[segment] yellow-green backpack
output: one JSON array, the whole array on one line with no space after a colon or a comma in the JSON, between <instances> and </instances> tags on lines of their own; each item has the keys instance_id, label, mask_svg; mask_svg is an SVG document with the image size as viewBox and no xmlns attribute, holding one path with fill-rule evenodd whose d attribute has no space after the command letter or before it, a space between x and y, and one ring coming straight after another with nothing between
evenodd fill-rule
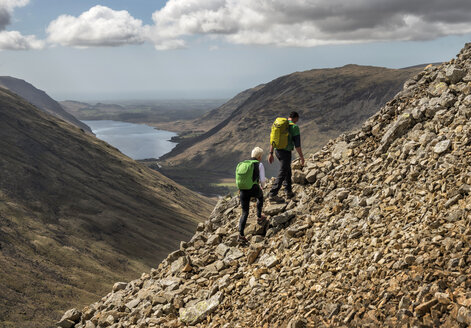
<instances>
[{"instance_id":1,"label":"yellow-green backpack","mask_svg":"<svg viewBox=\"0 0 471 328\"><path fill-rule=\"evenodd\" d=\"M270 138L270 143L274 148L279 149L284 149L288 146L289 130L289 122L287 118L278 117L274 122L271 129Z\"/></svg>"},{"instance_id":2,"label":"yellow-green backpack","mask_svg":"<svg viewBox=\"0 0 471 328\"><path fill-rule=\"evenodd\" d=\"M250 190L254 185L258 183L258 181L253 181L252 179L253 177L254 165L258 165L258 160L246 160L239 163L236 168L236 184L239 190Z\"/></svg>"}]
</instances>

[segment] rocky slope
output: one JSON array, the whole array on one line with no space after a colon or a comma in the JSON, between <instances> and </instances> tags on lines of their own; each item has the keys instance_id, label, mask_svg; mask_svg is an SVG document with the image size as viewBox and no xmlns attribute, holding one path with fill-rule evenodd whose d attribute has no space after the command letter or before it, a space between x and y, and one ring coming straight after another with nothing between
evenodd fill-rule
<instances>
[{"instance_id":1,"label":"rocky slope","mask_svg":"<svg viewBox=\"0 0 471 328\"><path fill-rule=\"evenodd\" d=\"M44 113L10 91L0 88L0 327L49 327L59 314L58 310L77 302L87 304L110 287L113 282L124 277L131 279L160 261L182 240L189 240L198 222L209 215L213 205L210 201L180 186L156 172L131 160L112 147L70 124Z\"/></svg>"},{"instance_id":2,"label":"rocky slope","mask_svg":"<svg viewBox=\"0 0 471 328\"><path fill-rule=\"evenodd\" d=\"M471 325L471 205L471 173L469 169L471 146L471 44L467 44L456 59L437 67L428 67L406 82L403 90L363 124L359 131L343 134L309 157L306 167L300 168L294 162L295 199L286 204L266 204L264 210L269 216L270 226L256 226L252 207L247 231L252 244L247 248L236 244L236 228L240 211L237 198L221 200L207 221L199 226L191 241L181 243L180 249L172 253L155 269L128 283L116 283L109 294L81 311L69 310L60 321L61 327L253 327L466 327Z\"/></svg>"},{"instance_id":3,"label":"rocky slope","mask_svg":"<svg viewBox=\"0 0 471 328\"><path fill-rule=\"evenodd\" d=\"M348 65L340 68L328 69L319 69L303 72L299 72L284 76L264 85L249 90L248 97L229 113L224 106L209 115L222 120L212 122L218 123L206 133L198 137L182 142L163 158L166 175L177 176L171 169L178 169L205 171L205 176L218 176L233 177L234 164L246 157L254 146L258 145L265 149L269 148L269 132L275 117L288 115L291 110L299 111L301 117L299 124L301 129L304 152L315 152L330 139L336 137L344 132L357 127L396 94L409 77L421 70L421 68L411 68L398 70L366 66ZM272 169L268 167L269 173L274 173ZM222 115L216 115L220 110Z\"/></svg>"},{"instance_id":4,"label":"rocky slope","mask_svg":"<svg viewBox=\"0 0 471 328\"><path fill-rule=\"evenodd\" d=\"M43 91L36 88L31 84L23 80L7 76L0 76L0 86L13 92L45 112L72 124L88 132L92 132L88 126L64 110L61 105L50 97Z\"/></svg>"}]
</instances>

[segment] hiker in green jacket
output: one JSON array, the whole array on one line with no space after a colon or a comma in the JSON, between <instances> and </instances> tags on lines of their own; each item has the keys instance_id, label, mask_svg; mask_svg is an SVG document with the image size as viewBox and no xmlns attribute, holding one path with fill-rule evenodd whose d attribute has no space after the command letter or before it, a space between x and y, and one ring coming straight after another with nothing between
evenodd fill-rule
<instances>
[{"instance_id":1,"label":"hiker in green jacket","mask_svg":"<svg viewBox=\"0 0 471 328\"><path fill-rule=\"evenodd\" d=\"M266 218L262 213L264 199L263 192L260 186L260 182L263 185L265 181L265 177L263 165L261 162L263 154L263 150L259 147L255 147L252 151L251 156L251 160L253 167L253 173L251 179L252 188L248 189L240 189L240 202L242 209L242 214L239 223L239 232L238 241L242 243L248 243L248 241L244 234L246 224L249 212L251 198L253 197L257 199L257 223L262 224Z\"/></svg>"},{"instance_id":2,"label":"hiker in green jacket","mask_svg":"<svg viewBox=\"0 0 471 328\"><path fill-rule=\"evenodd\" d=\"M279 202L284 201L279 197L277 195L283 184L286 190L286 197L289 199L295 196L292 190L292 172L291 168L292 150L296 149L300 159L302 167L304 164L304 158L301 145L300 131L298 125L296 125L299 119L299 114L294 111L290 113L288 120L289 122L289 129L288 146L283 149L274 149L273 145L270 146L270 151L268 159L269 163L273 163L274 159L273 152L276 151L276 156L280 162L281 166L278 176L269 193L269 199L272 201Z\"/></svg>"}]
</instances>

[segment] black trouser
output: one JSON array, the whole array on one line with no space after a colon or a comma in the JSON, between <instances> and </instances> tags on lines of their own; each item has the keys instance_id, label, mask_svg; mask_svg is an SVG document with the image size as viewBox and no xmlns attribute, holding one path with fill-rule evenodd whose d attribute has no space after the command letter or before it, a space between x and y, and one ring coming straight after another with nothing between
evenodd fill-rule
<instances>
[{"instance_id":1,"label":"black trouser","mask_svg":"<svg viewBox=\"0 0 471 328\"><path fill-rule=\"evenodd\" d=\"M275 182L272 187L270 191L270 195L273 196L277 195L282 185L284 185L287 193L292 193L292 183L291 176L292 178L291 163L292 156L291 151L283 150L276 150L275 152L276 156L280 162L281 165L279 173Z\"/></svg>"},{"instance_id":2,"label":"black trouser","mask_svg":"<svg viewBox=\"0 0 471 328\"><path fill-rule=\"evenodd\" d=\"M255 197L257 200L257 217L260 218L262 211L264 198L263 196L263 192L258 184L256 184L249 190L240 190L240 201L242 209L242 213L239 224L239 231L240 235L244 236L244 232L249 212L250 203L251 197Z\"/></svg>"}]
</instances>

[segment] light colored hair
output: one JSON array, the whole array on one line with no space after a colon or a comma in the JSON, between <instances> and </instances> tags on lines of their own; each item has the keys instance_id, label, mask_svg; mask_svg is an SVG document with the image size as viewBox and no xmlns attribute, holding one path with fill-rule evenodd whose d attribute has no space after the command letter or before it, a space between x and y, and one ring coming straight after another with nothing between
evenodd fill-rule
<instances>
[{"instance_id":1,"label":"light colored hair","mask_svg":"<svg viewBox=\"0 0 471 328\"><path fill-rule=\"evenodd\" d=\"M257 158L263 155L263 149L259 148L261 147L256 147L252 150L251 155L252 158Z\"/></svg>"}]
</instances>

